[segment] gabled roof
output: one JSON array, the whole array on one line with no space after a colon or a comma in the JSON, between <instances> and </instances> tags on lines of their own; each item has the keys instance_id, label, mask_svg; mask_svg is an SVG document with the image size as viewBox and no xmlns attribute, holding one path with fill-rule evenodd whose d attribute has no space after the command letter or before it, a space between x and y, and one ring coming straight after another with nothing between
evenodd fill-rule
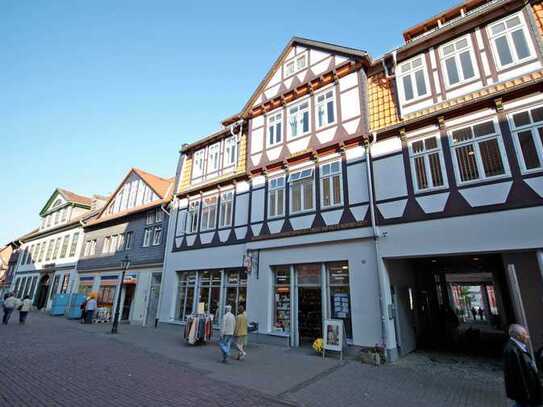
<instances>
[{"instance_id":1,"label":"gabled roof","mask_svg":"<svg viewBox=\"0 0 543 407\"><path fill-rule=\"evenodd\" d=\"M77 194L71 191L61 188L56 188L53 192L48 200L40 212L40 216L44 214L57 196L60 195L66 201L79 206L89 209L91 208L92 198Z\"/></svg>"},{"instance_id":2,"label":"gabled roof","mask_svg":"<svg viewBox=\"0 0 543 407\"><path fill-rule=\"evenodd\" d=\"M263 91L266 85L271 79L276 71L282 63L292 46L299 45L305 46L309 48L317 49L327 51L347 57L358 59L366 60L368 64L371 64L371 58L367 52L362 50L314 40L294 36L287 44L268 72L258 86L242 109L239 115L235 115L227 119L223 123L230 121L235 118L244 115L248 112L260 93Z\"/></svg>"},{"instance_id":3,"label":"gabled roof","mask_svg":"<svg viewBox=\"0 0 543 407\"><path fill-rule=\"evenodd\" d=\"M138 168L131 168L112 194L110 194L107 201L100 210L97 217L101 217L103 214L132 173L136 174L140 178L158 195L161 201L166 199L169 195L173 193L172 189L175 177L173 177L166 179L142 170ZM107 217L108 219L126 215L126 213L119 212ZM133 208L137 209L138 207Z\"/></svg>"}]
</instances>

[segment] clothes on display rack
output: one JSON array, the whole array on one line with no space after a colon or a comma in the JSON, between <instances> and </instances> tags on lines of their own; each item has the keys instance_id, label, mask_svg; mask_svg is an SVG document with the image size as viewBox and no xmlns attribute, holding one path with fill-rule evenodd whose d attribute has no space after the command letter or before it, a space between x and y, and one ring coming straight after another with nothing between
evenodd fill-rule
<instances>
[{"instance_id":1,"label":"clothes on display rack","mask_svg":"<svg viewBox=\"0 0 543 407\"><path fill-rule=\"evenodd\" d=\"M213 319L212 315L206 314L195 314L197 315L192 315L187 318L184 331L184 337L190 345L198 343L210 341L212 334L212 323Z\"/></svg>"}]
</instances>

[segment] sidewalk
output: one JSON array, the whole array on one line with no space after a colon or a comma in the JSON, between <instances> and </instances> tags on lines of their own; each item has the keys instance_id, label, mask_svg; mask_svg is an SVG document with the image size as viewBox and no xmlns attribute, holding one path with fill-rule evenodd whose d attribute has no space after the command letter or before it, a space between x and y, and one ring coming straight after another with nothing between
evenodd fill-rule
<instances>
[{"instance_id":1,"label":"sidewalk","mask_svg":"<svg viewBox=\"0 0 543 407\"><path fill-rule=\"evenodd\" d=\"M499 364L485 359L462 358L418 353L407 356L396 363L380 367L372 367L352 360L343 362L333 358L323 359L307 350L293 349L261 344L249 344L248 358L242 362L234 360L225 365L219 363L220 355L218 347L213 343L201 346L190 346L185 344L181 326L163 324L156 328L145 328L120 324L118 336L109 335L110 325L85 326L69 321L83 330L172 359L216 380L246 387L300 406L378 406L427 407L444 406L505 407L510 405L504 397L502 374Z\"/></svg>"}]
</instances>

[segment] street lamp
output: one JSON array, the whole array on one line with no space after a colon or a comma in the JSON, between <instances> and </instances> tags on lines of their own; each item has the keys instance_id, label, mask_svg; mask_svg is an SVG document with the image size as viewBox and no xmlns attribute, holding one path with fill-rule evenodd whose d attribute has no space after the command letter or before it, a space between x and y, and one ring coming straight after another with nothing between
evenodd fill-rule
<instances>
[{"instance_id":1,"label":"street lamp","mask_svg":"<svg viewBox=\"0 0 543 407\"><path fill-rule=\"evenodd\" d=\"M121 299L123 285L126 271L129 267L130 263L128 256L125 257L121 262L122 273L118 291L116 308L111 333L116 334L118 333L119 313L120 313Z\"/></svg>"}]
</instances>

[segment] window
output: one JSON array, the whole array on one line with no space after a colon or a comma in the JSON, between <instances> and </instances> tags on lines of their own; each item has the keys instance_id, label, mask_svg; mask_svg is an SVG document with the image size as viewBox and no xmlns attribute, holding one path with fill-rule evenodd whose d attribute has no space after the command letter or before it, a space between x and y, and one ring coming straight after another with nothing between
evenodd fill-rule
<instances>
[{"instance_id":1,"label":"window","mask_svg":"<svg viewBox=\"0 0 543 407\"><path fill-rule=\"evenodd\" d=\"M161 208L162 207L157 207L155 211L155 222L158 223L162 222L164 214Z\"/></svg>"},{"instance_id":2,"label":"window","mask_svg":"<svg viewBox=\"0 0 543 407\"><path fill-rule=\"evenodd\" d=\"M56 259L58 256L61 243L62 238L61 240L60 236L58 239L57 237L55 244L53 253L52 258L52 259Z\"/></svg>"},{"instance_id":3,"label":"window","mask_svg":"<svg viewBox=\"0 0 543 407\"><path fill-rule=\"evenodd\" d=\"M529 36L528 31L521 15L517 14L494 24L489 27L489 34L493 47L494 54L498 67L503 68L523 61L531 57L533 53L530 44L528 40Z\"/></svg>"},{"instance_id":4,"label":"window","mask_svg":"<svg viewBox=\"0 0 543 407\"><path fill-rule=\"evenodd\" d=\"M193 201L189 203L189 207L186 222L186 229L187 233L194 233L198 231L199 213L200 201Z\"/></svg>"},{"instance_id":5,"label":"window","mask_svg":"<svg viewBox=\"0 0 543 407\"><path fill-rule=\"evenodd\" d=\"M232 225L232 219L233 205L234 191L229 191L222 193L221 198L220 208L219 225L220 228L227 227Z\"/></svg>"},{"instance_id":6,"label":"window","mask_svg":"<svg viewBox=\"0 0 543 407\"><path fill-rule=\"evenodd\" d=\"M203 231L213 229L215 228L216 217L217 201L217 196L205 198L203 200L200 230Z\"/></svg>"},{"instance_id":7,"label":"window","mask_svg":"<svg viewBox=\"0 0 543 407\"><path fill-rule=\"evenodd\" d=\"M143 247L148 247L150 246L152 231L154 229L150 228L145 228L144 235L143 243Z\"/></svg>"},{"instance_id":8,"label":"window","mask_svg":"<svg viewBox=\"0 0 543 407\"><path fill-rule=\"evenodd\" d=\"M238 144L236 140L236 137L233 136L225 140L224 162L223 165L225 167L230 166L235 164L237 160L238 148Z\"/></svg>"},{"instance_id":9,"label":"window","mask_svg":"<svg viewBox=\"0 0 543 407\"><path fill-rule=\"evenodd\" d=\"M339 262L327 264L328 290L330 317L334 319L340 319L344 321L345 332L347 338L352 338L351 304L350 303L349 267L347 262Z\"/></svg>"},{"instance_id":10,"label":"window","mask_svg":"<svg viewBox=\"0 0 543 407\"><path fill-rule=\"evenodd\" d=\"M193 168L192 178L194 178L199 177L203 175L204 163L204 155L205 151L203 149L194 153L194 157Z\"/></svg>"},{"instance_id":11,"label":"window","mask_svg":"<svg viewBox=\"0 0 543 407\"><path fill-rule=\"evenodd\" d=\"M162 226L155 226L153 236L153 243L152 241L153 246L157 246L161 244L162 232Z\"/></svg>"},{"instance_id":12,"label":"window","mask_svg":"<svg viewBox=\"0 0 543 407\"><path fill-rule=\"evenodd\" d=\"M513 137L522 172L524 173L536 171L543 169L543 106L516 113L511 116L511 125L513 132Z\"/></svg>"},{"instance_id":13,"label":"window","mask_svg":"<svg viewBox=\"0 0 543 407\"><path fill-rule=\"evenodd\" d=\"M309 120L309 103L306 99L306 101L297 105L288 108L288 119L290 131L290 138L296 138L302 136L310 131Z\"/></svg>"},{"instance_id":14,"label":"window","mask_svg":"<svg viewBox=\"0 0 543 407\"><path fill-rule=\"evenodd\" d=\"M125 242L125 234L119 234L118 236L117 247L117 251L121 251L124 250Z\"/></svg>"},{"instance_id":15,"label":"window","mask_svg":"<svg viewBox=\"0 0 543 407\"><path fill-rule=\"evenodd\" d=\"M284 215L284 199L285 177L281 176L269 180L268 197L269 195L268 208L268 215L270 218L282 216Z\"/></svg>"},{"instance_id":16,"label":"window","mask_svg":"<svg viewBox=\"0 0 543 407\"><path fill-rule=\"evenodd\" d=\"M85 257L90 255L91 240L85 242L84 255Z\"/></svg>"},{"instance_id":17,"label":"window","mask_svg":"<svg viewBox=\"0 0 543 407\"><path fill-rule=\"evenodd\" d=\"M20 260L20 265L24 265L26 263L26 259L28 252L28 248L25 248L22 252Z\"/></svg>"},{"instance_id":18,"label":"window","mask_svg":"<svg viewBox=\"0 0 543 407\"><path fill-rule=\"evenodd\" d=\"M49 227L51 224L51 215L48 215L46 218L46 227Z\"/></svg>"},{"instance_id":19,"label":"window","mask_svg":"<svg viewBox=\"0 0 543 407\"><path fill-rule=\"evenodd\" d=\"M70 235L65 235L63 239L62 246L60 254L60 258L65 258L67 253L69 242Z\"/></svg>"},{"instance_id":20,"label":"window","mask_svg":"<svg viewBox=\"0 0 543 407\"><path fill-rule=\"evenodd\" d=\"M42 262L44 260L44 256L46 251L46 242L42 242L42 243L39 254L38 258L38 262Z\"/></svg>"},{"instance_id":21,"label":"window","mask_svg":"<svg viewBox=\"0 0 543 407\"><path fill-rule=\"evenodd\" d=\"M60 214L61 216L60 210L58 210L55 212L54 219L54 224L57 225L59 223L60 219Z\"/></svg>"},{"instance_id":22,"label":"window","mask_svg":"<svg viewBox=\"0 0 543 407\"><path fill-rule=\"evenodd\" d=\"M79 236L79 232L75 232L72 238L72 239L69 256L72 257L76 254L76 252Z\"/></svg>"},{"instance_id":23,"label":"window","mask_svg":"<svg viewBox=\"0 0 543 407\"><path fill-rule=\"evenodd\" d=\"M307 55L304 53L294 58L286 63L285 62L284 71L284 77L289 76L307 67Z\"/></svg>"},{"instance_id":24,"label":"window","mask_svg":"<svg viewBox=\"0 0 543 407\"><path fill-rule=\"evenodd\" d=\"M61 221L64 222L68 219L67 218L68 208L63 208L61 211Z\"/></svg>"},{"instance_id":25,"label":"window","mask_svg":"<svg viewBox=\"0 0 543 407\"><path fill-rule=\"evenodd\" d=\"M193 307L196 288L196 284L197 276L196 272L185 272L181 273L178 273L178 290L176 310L176 319L182 321L186 320L187 317L192 313Z\"/></svg>"},{"instance_id":26,"label":"window","mask_svg":"<svg viewBox=\"0 0 543 407\"><path fill-rule=\"evenodd\" d=\"M268 124L267 128L268 130L268 145L273 146L282 142L282 113L281 112L273 114L267 116Z\"/></svg>"},{"instance_id":27,"label":"window","mask_svg":"<svg viewBox=\"0 0 543 407\"><path fill-rule=\"evenodd\" d=\"M29 292L30 297L32 298L34 297L35 289L37 281L37 276L34 276L32 279L32 280Z\"/></svg>"},{"instance_id":28,"label":"window","mask_svg":"<svg viewBox=\"0 0 543 407\"><path fill-rule=\"evenodd\" d=\"M117 235L113 235L111 238L110 247L110 253L115 253L117 249L118 236Z\"/></svg>"},{"instance_id":29,"label":"window","mask_svg":"<svg viewBox=\"0 0 543 407\"><path fill-rule=\"evenodd\" d=\"M342 196L342 179L341 164L339 160L334 162L321 165L320 169L321 185L321 204L323 208L341 205L343 201Z\"/></svg>"},{"instance_id":30,"label":"window","mask_svg":"<svg viewBox=\"0 0 543 407\"><path fill-rule=\"evenodd\" d=\"M32 263L34 263L39 260L38 259L41 252L41 243L38 243L36 246L35 252L32 259Z\"/></svg>"},{"instance_id":31,"label":"window","mask_svg":"<svg viewBox=\"0 0 543 407\"><path fill-rule=\"evenodd\" d=\"M316 96L317 123L317 128L321 128L325 126L333 124L336 120L335 107L335 100L334 91L335 90L331 89L327 91Z\"/></svg>"},{"instance_id":32,"label":"window","mask_svg":"<svg viewBox=\"0 0 543 407\"><path fill-rule=\"evenodd\" d=\"M208 156L208 160L207 173L211 173L217 171L219 167L220 143L215 143L217 144L212 145L209 147Z\"/></svg>"},{"instance_id":33,"label":"window","mask_svg":"<svg viewBox=\"0 0 543 407\"><path fill-rule=\"evenodd\" d=\"M111 238L109 236L104 238L104 243L102 251L102 253L108 253L110 248Z\"/></svg>"},{"instance_id":34,"label":"window","mask_svg":"<svg viewBox=\"0 0 543 407\"><path fill-rule=\"evenodd\" d=\"M398 87L403 98L403 101L407 102L413 100L426 96L428 93L428 87L426 81L425 64L423 60L424 56L423 55L401 64L400 66L398 78L400 83Z\"/></svg>"},{"instance_id":35,"label":"window","mask_svg":"<svg viewBox=\"0 0 543 407\"><path fill-rule=\"evenodd\" d=\"M125 250L130 250L132 246L133 240L133 233L131 230L130 232L126 232L125 246Z\"/></svg>"},{"instance_id":36,"label":"window","mask_svg":"<svg viewBox=\"0 0 543 407\"><path fill-rule=\"evenodd\" d=\"M63 294L67 293L68 289L69 279L70 281L70 276L69 274L65 274L63 277L62 283L60 287L60 293Z\"/></svg>"},{"instance_id":37,"label":"window","mask_svg":"<svg viewBox=\"0 0 543 407\"><path fill-rule=\"evenodd\" d=\"M155 214L154 210L151 210L147 212L146 220L146 224L149 225L153 224L155 221Z\"/></svg>"},{"instance_id":38,"label":"window","mask_svg":"<svg viewBox=\"0 0 543 407\"><path fill-rule=\"evenodd\" d=\"M290 328L291 313L290 300L290 271L288 266L282 266L278 267L273 267L274 285L274 300L273 302L274 308L273 331L289 332Z\"/></svg>"},{"instance_id":39,"label":"window","mask_svg":"<svg viewBox=\"0 0 543 407\"><path fill-rule=\"evenodd\" d=\"M409 151L411 159L411 168L415 190L418 192L446 186L444 162L439 137L437 136L432 136L414 141L409 144Z\"/></svg>"},{"instance_id":40,"label":"window","mask_svg":"<svg viewBox=\"0 0 543 407\"><path fill-rule=\"evenodd\" d=\"M451 132L451 144L456 158L454 162L456 176L459 183L463 183L472 181L492 178L502 176L507 174L508 170L504 164L506 161L505 151L500 137L496 131L494 121L487 121L485 122L455 130Z\"/></svg>"},{"instance_id":41,"label":"window","mask_svg":"<svg viewBox=\"0 0 543 407\"><path fill-rule=\"evenodd\" d=\"M472 48L467 36L451 43L444 45L441 49L442 65L448 85L451 86L464 82L476 76L472 54Z\"/></svg>"},{"instance_id":42,"label":"window","mask_svg":"<svg viewBox=\"0 0 543 407\"><path fill-rule=\"evenodd\" d=\"M294 214L300 212L310 210L314 208L313 199L314 180L313 177L313 169L306 169L301 171L293 173L289 176L290 190L290 212Z\"/></svg>"},{"instance_id":43,"label":"window","mask_svg":"<svg viewBox=\"0 0 543 407\"><path fill-rule=\"evenodd\" d=\"M232 312L237 316L239 305L243 305L246 309L247 279L247 275L245 271L225 271L225 288L226 294L225 305L232 305Z\"/></svg>"}]
</instances>

